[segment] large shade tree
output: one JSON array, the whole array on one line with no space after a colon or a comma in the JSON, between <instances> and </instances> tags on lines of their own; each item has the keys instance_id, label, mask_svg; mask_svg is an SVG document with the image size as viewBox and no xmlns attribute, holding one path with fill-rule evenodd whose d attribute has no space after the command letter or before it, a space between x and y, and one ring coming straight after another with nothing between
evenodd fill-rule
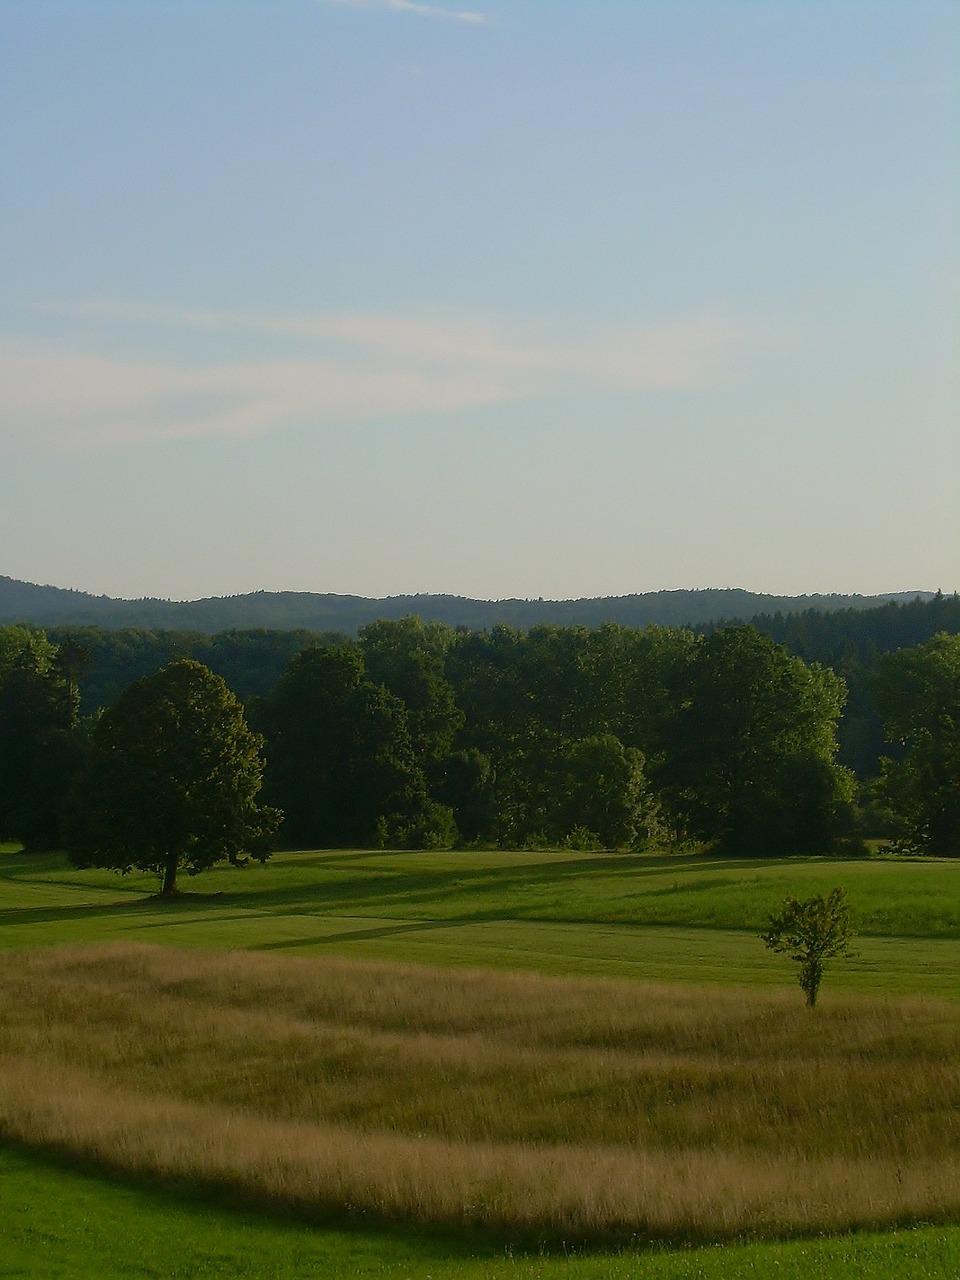
<instances>
[{"instance_id":1,"label":"large shade tree","mask_svg":"<svg viewBox=\"0 0 960 1280\"><path fill-rule=\"evenodd\" d=\"M69 852L74 865L154 872L161 878L161 895L175 895L179 871L195 874L224 859L238 864L246 853L265 860L281 815L277 810L257 805L263 772L262 739L248 727L241 705L222 679L194 660L182 659L131 684L101 717L94 730L88 764L75 781L65 833Z\"/></svg>"}]
</instances>

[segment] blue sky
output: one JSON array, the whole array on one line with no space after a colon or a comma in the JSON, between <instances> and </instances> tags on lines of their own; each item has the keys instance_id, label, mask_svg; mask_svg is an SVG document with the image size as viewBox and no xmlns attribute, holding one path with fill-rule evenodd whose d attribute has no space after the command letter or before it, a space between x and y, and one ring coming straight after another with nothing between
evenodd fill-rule
<instances>
[{"instance_id":1,"label":"blue sky","mask_svg":"<svg viewBox=\"0 0 960 1280\"><path fill-rule=\"evenodd\" d=\"M785 593L960 589L960 4L922 0L550 0L367 0L4 0L0 23L0 574L114 595L189 598L261 589L562 598L712 585Z\"/></svg>"}]
</instances>

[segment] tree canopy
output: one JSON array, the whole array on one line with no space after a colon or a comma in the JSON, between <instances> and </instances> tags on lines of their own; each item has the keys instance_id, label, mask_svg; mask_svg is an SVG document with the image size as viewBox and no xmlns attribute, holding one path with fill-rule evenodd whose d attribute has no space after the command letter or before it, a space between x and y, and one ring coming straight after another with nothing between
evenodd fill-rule
<instances>
[{"instance_id":1,"label":"tree canopy","mask_svg":"<svg viewBox=\"0 0 960 1280\"><path fill-rule=\"evenodd\" d=\"M678 714L672 723L662 776L671 805L690 834L736 852L811 853L828 849L842 828L845 808L853 798L853 778L835 764L837 724L846 692L842 681L831 670L801 661L751 627L729 627L700 640L692 654Z\"/></svg>"},{"instance_id":2,"label":"tree canopy","mask_svg":"<svg viewBox=\"0 0 960 1280\"><path fill-rule=\"evenodd\" d=\"M769 949L786 955L799 965L798 981L811 1008L816 1003L827 960L837 957L852 956L850 942L854 934L853 917L843 889L838 887L825 896L817 894L805 900L789 897L784 900L780 912L770 917L767 927L761 938Z\"/></svg>"},{"instance_id":3,"label":"tree canopy","mask_svg":"<svg viewBox=\"0 0 960 1280\"><path fill-rule=\"evenodd\" d=\"M906 851L939 856L960 856L960 636L940 633L922 645L883 656L876 679L876 696L889 741L899 747L899 758L883 759L881 777L875 789L878 804L890 824L900 847Z\"/></svg>"},{"instance_id":4,"label":"tree canopy","mask_svg":"<svg viewBox=\"0 0 960 1280\"><path fill-rule=\"evenodd\" d=\"M847 689L840 674L789 651L751 626L726 626L701 635L687 628L539 624L526 631L502 624L480 633L403 616L369 623L356 639L299 633L233 632L218 635L65 629L54 634L60 647L26 628L6 628L0 639L0 836L54 843L66 781L79 762L95 720L77 721L77 688L90 708L175 659L202 657L247 702L252 725L267 737L263 798L286 811L283 842L295 846L386 843L435 845L461 840L524 846L578 841L624 849L677 834L741 854L827 853L854 830L854 777L838 764L838 727ZM903 848L945 853L957 850L955 696L950 655L956 637L942 636L918 657L847 654L843 669L853 672L860 747L881 731L875 711L882 705L893 745L872 815L882 810ZM890 610L893 620L950 609L957 601L941 600ZM810 615L810 648L819 633Z\"/></svg>"},{"instance_id":5,"label":"tree canopy","mask_svg":"<svg viewBox=\"0 0 960 1280\"><path fill-rule=\"evenodd\" d=\"M268 793L285 810L284 844L299 847L453 842L449 814L429 800L425 775L411 734L408 711L401 699L368 677L361 649L351 645L337 648L316 647L295 657L271 696L258 705L256 716L266 736L269 756Z\"/></svg>"},{"instance_id":6,"label":"tree canopy","mask_svg":"<svg viewBox=\"0 0 960 1280\"><path fill-rule=\"evenodd\" d=\"M69 853L75 865L108 867L122 872L135 868L159 875L162 895L176 894L178 872L196 873L223 859L238 863L246 853L265 860L281 813L257 804L263 773L262 739L248 727L241 705L222 679L194 660L185 658L131 684L100 718L93 732L89 760L75 782L65 831Z\"/></svg>"},{"instance_id":7,"label":"tree canopy","mask_svg":"<svg viewBox=\"0 0 960 1280\"><path fill-rule=\"evenodd\" d=\"M80 762L82 742L77 720L77 695L74 681L63 660L68 655L40 633L21 626L0 627L0 839L17 839L27 847L55 847L59 840L62 811L71 776Z\"/></svg>"}]
</instances>

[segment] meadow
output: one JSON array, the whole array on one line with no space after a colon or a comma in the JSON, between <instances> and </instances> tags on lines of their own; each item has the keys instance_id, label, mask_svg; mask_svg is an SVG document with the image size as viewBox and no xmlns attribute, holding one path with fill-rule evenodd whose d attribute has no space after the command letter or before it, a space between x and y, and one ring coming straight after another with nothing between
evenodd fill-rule
<instances>
[{"instance_id":1,"label":"meadow","mask_svg":"<svg viewBox=\"0 0 960 1280\"><path fill-rule=\"evenodd\" d=\"M684 855L306 853L282 855L264 867L204 873L175 904L158 904L150 878L75 871L57 857L0 853L0 1105L6 1164L18 1161L27 1185L61 1178L79 1194L110 1196L200 1198L224 1230L300 1236L305 1249L333 1250L316 1274L502 1275L726 1276L738 1250L759 1250L785 1274L821 1248L821 1273L861 1250L899 1261L896 1274L942 1274L958 1250L960 1207L960 912L953 864L880 859L741 862ZM788 961L765 952L755 933L786 892L816 892L843 884L861 920L860 955L829 970L818 1010L805 1009ZM870 1236L869 1229L940 1224Z\"/></svg>"},{"instance_id":2,"label":"meadow","mask_svg":"<svg viewBox=\"0 0 960 1280\"><path fill-rule=\"evenodd\" d=\"M956 995L960 970L960 897L956 864L937 859L724 859L687 855L614 855L561 852L398 853L377 851L332 851L281 854L241 871L220 866L184 882L185 895L173 903L156 902L157 879L146 875L74 870L59 854L27 855L9 850L0 854L0 948L80 941L140 940L181 946L261 950L304 955L337 954L431 964L526 970L555 975L624 977L653 981L784 987L792 981L788 964L761 947L756 934L787 893L802 896L844 886L860 922L859 958L834 967L826 988L850 993Z\"/></svg>"}]
</instances>

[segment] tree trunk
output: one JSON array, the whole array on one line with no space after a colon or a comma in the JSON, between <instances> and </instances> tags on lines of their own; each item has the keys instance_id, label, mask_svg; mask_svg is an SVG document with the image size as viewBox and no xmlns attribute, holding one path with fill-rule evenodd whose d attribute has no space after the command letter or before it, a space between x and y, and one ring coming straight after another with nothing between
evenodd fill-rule
<instances>
[{"instance_id":1,"label":"tree trunk","mask_svg":"<svg viewBox=\"0 0 960 1280\"><path fill-rule=\"evenodd\" d=\"M171 855L168 859L164 867L161 891L161 896L166 897L171 896L175 896L177 892L176 880L179 862L179 855Z\"/></svg>"}]
</instances>

